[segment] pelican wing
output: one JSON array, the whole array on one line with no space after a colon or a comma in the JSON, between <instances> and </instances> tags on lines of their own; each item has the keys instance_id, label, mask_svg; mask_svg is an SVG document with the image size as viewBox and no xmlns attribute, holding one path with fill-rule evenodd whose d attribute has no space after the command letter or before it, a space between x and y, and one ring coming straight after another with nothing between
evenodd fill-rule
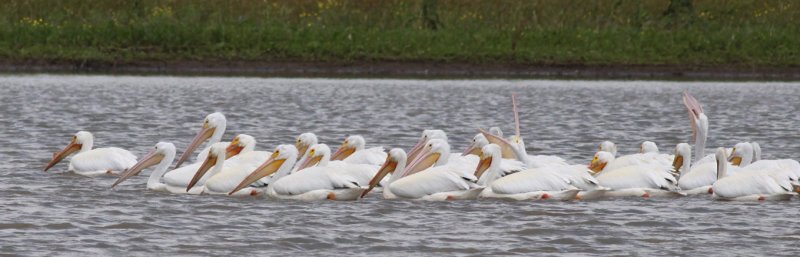
<instances>
[{"instance_id":1,"label":"pelican wing","mask_svg":"<svg viewBox=\"0 0 800 257\"><path fill-rule=\"evenodd\" d=\"M76 172L106 171L107 170L118 171L123 171L131 167L136 164L137 160L136 156L126 150L112 147L110 148L98 148L76 154L70 161L70 169Z\"/></svg>"}]
</instances>

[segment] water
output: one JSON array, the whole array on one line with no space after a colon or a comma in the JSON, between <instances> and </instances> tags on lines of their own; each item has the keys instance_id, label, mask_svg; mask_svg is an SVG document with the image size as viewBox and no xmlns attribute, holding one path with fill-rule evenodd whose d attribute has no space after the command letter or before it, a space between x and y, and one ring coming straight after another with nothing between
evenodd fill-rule
<instances>
[{"instance_id":1,"label":"water","mask_svg":"<svg viewBox=\"0 0 800 257\"><path fill-rule=\"evenodd\" d=\"M298 202L216 196L175 195L144 191L146 176L133 177L114 190L109 189L114 177L87 178L58 172L66 170L66 161L47 173L40 172L53 153L66 145L76 130L94 131L96 147L121 146L141 156L158 141L171 141L182 150L199 128L206 113L223 111L228 119L227 140L242 132L259 138L258 149L270 150L279 143L292 143L298 133L315 131L324 143L339 145L346 135L361 134L369 144L409 149L424 128L446 129L455 152L463 149L479 127L501 126L507 134L514 133L509 93L518 92L524 137L531 153L560 155L574 163L588 163L601 140L615 140L623 154L634 152L642 140L656 141L663 152L690 138L689 122L679 94L688 89L703 103L711 122L709 146L728 146L747 140L760 142L766 158L799 158L800 86L796 83L710 83L615 81L425 80L356 80L91 76L4 76L0 78L0 194L0 253L19 255L370 255L408 256L413 255L563 254L642 255L795 255L800 236L797 214L800 201L752 203L715 202L701 196L668 200L622 199L586 202L513 202L489 200L450 202L382 201L375 194L359 202Z\"/></svg>"}]
</instances>

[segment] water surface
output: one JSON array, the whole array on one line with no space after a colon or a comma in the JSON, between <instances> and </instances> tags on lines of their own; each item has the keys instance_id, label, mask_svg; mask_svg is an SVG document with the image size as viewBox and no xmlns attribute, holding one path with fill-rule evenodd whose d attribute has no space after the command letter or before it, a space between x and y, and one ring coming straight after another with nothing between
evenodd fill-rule
<instances>
[{"instance_id":1,"label":"water surface","mask_svg":"<svg viewBox=\"0 0 800 257\"><path fill-rule=\"evenodd\" d=\"M462 151L479 127L500 126L507 133L513 133L510 93L519 94L522 129L530 153L559 155L573 163L587 164L602 139L616 142L622 154L636 152L642 140L656 141L664 153L690 138L689 120L679 94L688 89L703 103L711 123L709 146L730 146L743 140L760 142L764 158L800 158L800 83L706 83L623 81L468 80L365 80L178 77L6 75L0 78L0 202L0 253L19 255L315 255L472 255L505 254L700 255L796 255L800 234L797 212L800 202L730 203L695 197L669 200L623 199L586 202L513 202L489 200L450 202L382 201L374 195L357 202L298 202L216 196L176 195L144 191L146 176L133 177L114 190L109 189L114 177L87 178L65 173L66 161L45 174L41 169L54 152L64 147L77 130L93 131L97 147L115 146L129 149L141 157L158 141L171 141L182 150L198 130L206 113L223 111L228 119L227 141L240 132L257 137L258 149L270 150L279 143L291 143L300 132L314 131L325 144L339 145L346 135L361 134L370 146L411 148L422 129L437 128L447 130L454 151Z\"/></svg>"}]
</instances>

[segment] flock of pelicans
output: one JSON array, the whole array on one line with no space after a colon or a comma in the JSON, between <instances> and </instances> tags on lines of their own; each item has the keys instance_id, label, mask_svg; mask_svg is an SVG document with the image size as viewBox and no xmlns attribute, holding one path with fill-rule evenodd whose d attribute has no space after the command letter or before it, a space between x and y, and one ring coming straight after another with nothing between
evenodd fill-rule
<instances>
[{"instance_id":1,"label":"flock of pelicans","mask_svg":"<svg viewBox=\"0 0 800 257\"><path fill-rule=\"evenodd\" d=\"M256 141L252 136L239 134L230 142L220 142L226 129L226 119L222 113L212 113L205 118L201 129L178 160L174 169L168 170L176 156L176 148L172 143L160 142L146 155L139 160L130 152L117 148L93 148L93 135L85 130L77 133L63 150L56 153L43 170L47 171L70 154L77 152L70 161L68 170L83 175L120 174L111 188L149 167L156 166L147 182L147 189L175 193L242 195L265 195L269 198L306 200L356 200L364 197L371 191L380 192L385 199L457 200L482 198L575 200L611 197L675 197L703 194L726 200L787 200L798 193L800 164L792 159L760 160L761 150L757 143L738 143L732 149L718 148L713 154L705 155L708 121L699 102L688 93L684 93L683 100L691 119L695 152L693 161L690 144L679 143L672 154L659 153L656 144L648 141L641 144L640 153L617 156L616 146L610 141L602 142L590 165L571 165L559 157L527 154L524 142L519 134L519 121L514 100L517 134L505 139L499 129L481 130L462 154L452 153L445 132L441 130L424 130L418 142L408 153L398 147L387 152L381 147L367 148L363 136L349 136L334 153L326 144L320 144L313 132L299 135L295 143L279 145L271 152L255 150ZM181 166L205 140L210 144L198 154L196 163Z\"/></svg>"}]
</instances>

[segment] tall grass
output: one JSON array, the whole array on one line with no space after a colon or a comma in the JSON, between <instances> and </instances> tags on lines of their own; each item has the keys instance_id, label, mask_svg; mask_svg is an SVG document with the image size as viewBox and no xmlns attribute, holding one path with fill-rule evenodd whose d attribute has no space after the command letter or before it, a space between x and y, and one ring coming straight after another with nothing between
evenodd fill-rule
<instances>
[{"instance_id":1,"label":"tall grass","mask_svg":"<svg viewBox=\"0 0 800 257\"><path fill-rule=\"evenodd\" d=\"M800 2L780 0L696 0L694 14L680 19L663 15L669 0L491 0L487 1L457 0L378 1L366 0L291 0L263 1L225 0L190 1L186 0L136 0L128 1L94 0L89 1L11 0L0 5L0 59L22 60L174 61L185 60L333 61L342 62L367 61L416 61L542 64L633 64L771 66L796 66L800 64ZM423 4L435 6L435 17L423 17ZM432 19L439 25L435 30L425 24Z\"/></svg>"}]
</instances>

